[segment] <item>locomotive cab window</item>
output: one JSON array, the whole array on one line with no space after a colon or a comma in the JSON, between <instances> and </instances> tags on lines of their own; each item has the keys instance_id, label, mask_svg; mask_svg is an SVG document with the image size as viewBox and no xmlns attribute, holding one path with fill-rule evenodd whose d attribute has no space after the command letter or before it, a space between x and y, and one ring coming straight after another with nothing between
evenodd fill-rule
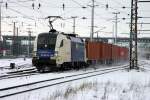
<instances>
[{"instance_id":1,"label":"locomotive cab window","mask_svg":"<svg viewBox=\"0 0 150 100\"><path fill-rule=\"evenodd\" d=\"M60 47L63 47L64 43L63 44L63 39L60 44Z\"/></svg>"},{"instance_id":2,"label":"locomotive cab window","mask_svg":"<svg viewBox=\"0 0 150 100\"><path fill-rule=\"evenodd\" d=\"M40 34L38 37L37 46L38 44L38 49L50 49L54 50L55 48L57 35L55 34L43 33L44 34Z\"/></svg>"},{"instance_id":3,"label":"locomotive cab window","mask_svg":"<svg viewBox=\"0 0 150 100\"><path fill-rule=\"evenodd\" d=\"M64 47L63 46L64 42L63 44L64 40L62 40L60 44L60 47Z\"/></svg>"}]
</instances>

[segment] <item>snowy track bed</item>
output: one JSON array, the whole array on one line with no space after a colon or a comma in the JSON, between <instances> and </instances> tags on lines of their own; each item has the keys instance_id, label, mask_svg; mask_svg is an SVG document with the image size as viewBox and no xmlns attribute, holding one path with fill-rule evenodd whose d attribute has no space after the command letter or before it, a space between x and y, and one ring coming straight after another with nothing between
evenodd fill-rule
<instances>
[{"instance_id":1,"label":"snowy track bed","mask_svg":"<svg viewBox=\"0 0 150 100\"><path fill-rule=\"evenodd\" d=\"M22 58L16 58L14 59L1 59L0 62L0 80L10 78L14 78L18 76L19 77L21 77L22 74L22 77L24 73L24 76L27 72L28 74L34 72L32 71L36 71L35 67L32 66L31 58L29 58L25 60ZM10 64L14 64L14 68L11 68Z\"/></svg>"},{"instance_id":2,"label":"snowy track bed","mask_svg":"<svg viewBox=\"0 0 150 100\"><path fill-rule=\"evenodd\" d=\"M34 66L33 68L30 64L30 68L29 66L28 68L29 64L25 64L23 65L19 65L19 68L21 69L16 69L12 71L13 70L4 73L0 75L0 80L7 79L15 78L27 76L35 75L40 74ZM91 70L88 68L86 68L86 70ZM97 69L100 67L96 68L96 67L97 66L93 67ZM120 65L116 65L116 66L120 66L121 64ZM106 67L105 65L104 69ZM102 67L99 68L103 68L104 67Z\"/></svg>"},{"instance_id":3,"label":"snowy track bed","mask_svg":"<svg viewBox=\"0 0 150 100\"><path fill-rule=\"evenodd\" d=\"M139 66L138 66L140 70L145 71L150 71L150 63L146 61L140 61L140 62Z\"/></svg>"},{"instance_id":4,"label":"snowy track bed","mask_svg":"<svg viewBox=\"0 0 150 100\"><path fill-rule=\"evenodd\" d=\"M62 77L53 78L46 80L39 81L35 82L30 82L32 83L18 85L9 87L2 88L0 89L1 93L0 94L0 98L2 98L18 94L31 91L43 88L52 86L60 84L69 82L82 79L96 76L104 74L109 73L120 70L127 68L129 66L121 66L123 67L119 67L115 68L116 67L102 69L100 70L101 69L98 70L86 72L78 74L71 75L67 75Z\"/></svg>"},{"instance_id":5,"label":"snowy track bed","mask_svg":"<svg viewBox=\"0 0 150 100\"><path fill-rule=\"evenodd\" d=\"M25 60L22 58L17 58L13 59L0 59L0 75L4 74L8 72L17 71L22 69L31 68L32 66L32 62L31 58L29 58ZM10 66L11 62L12 63L14 64L14 68L12 70Z\"/></svg>"},{"instance_id":6,"label":"snowy track bed","mask_svg":"<svg viewBox=\"0 0 150 100\"><path fill-rule=\"evenodd\" d=\"M5 96L0 98L0 100L13 100L11 99L18 100L150 100L150 97L148 93L150 93L150 89L148 88L150 83L149 68L149 64L150 65L148 61L144 61L139 63L140 69L142 69L143 70L135 71L136 70L130 71L121 70L115 71L117 69L113 69L111 73L111 68L116 68L116 67L120 68L122 66L116 66L112 67L108 66L98 66L98 68L102 67L104 67L100 69L96 69L94 74L94 69L88 68L90 69L85 69L77 71L73 70L61 72L57 72L47 73L35 75L30 75L28 76L9 79L0 80L0 96ZM32 82L32 85L23 86L23 85L27 84L31 84ZM7 91L3 90L4 89L6 89L7 87ZM87 74L88 75L83 75L83 74ZM18 87L18 86L22 86L22 87ZM76 76L79 75L80 73L80 76ZM42 82L43 80L43 83L39 83ZM75 77L70 77L73 76ZM15 95L13 94L16 93Z\"/></svg>"},{"instance_id":7,"label":"snowy track bed","mask_svg":"<svg viewBox=\"0 0 150 100\"><path fill-rule=\"evenodd\" d=\"M8 72L4 75L2 75L0 76L0 80L7 79L15 78L27 76L39 74L39 72L38 74L36 68L32 67L34 68L27 68L16 71L12 71Z\"/></svg>"}]
</instances>

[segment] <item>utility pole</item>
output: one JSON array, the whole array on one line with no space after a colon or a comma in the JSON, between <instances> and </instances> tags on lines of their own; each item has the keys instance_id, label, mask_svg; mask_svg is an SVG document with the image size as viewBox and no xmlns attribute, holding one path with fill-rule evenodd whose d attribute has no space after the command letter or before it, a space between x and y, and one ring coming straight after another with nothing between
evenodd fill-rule
<instances>
[{"instance_id":1,"label":"utility pole","mask_svg":"<svg viewBox=\"0 0 150 100\"><path fill-rule=\"evenodd\" d=\"M118 28L118 14L120 14L120 12L113 12L114 15L115 13L115 38L114 43L117 44L117 40Z\"/></svg>"},{"instance_id":2,"label":"utility pole","mask_svg":"<svg viewBox=\"0 0 150 100\"><path fill-rule=\"evenodd\" d=\"M0 2L0 43L2 40L1 41L2 36L2 32L1 34L2 30L1 29L3 28L1 27L2 25L1 26L2 20L1 22L2 18L1 20L2 15L1 12L3 0Z\"/></svg>"},{"instance_id":3,"label":"utility pole","mask_svg":"<svg viewBox=\"0 0 150 100\"><path fill-rule=\"evenodd\" d=\"M138 7L137 6L138 0L131 0L131 18L130 33L130 69L139 69L138 65L138 61L137 46L137 19L138 21L137 13L137 9Z\"/></svg>"},{"instance_id":4,"label":"utility pole","mask_svg":"<svg viewBox=\"0 0 150 100\"><path fill-rule=\"evenodd\" d=\"M75 26L76 22L75 24L77 16L73 16L71 17L73 20L73 34L75 34L75 30L76 24Z\"/></svg>"},{"instance_id":5,"label":"utility pole","mask_svg":"<svg viewBox=\"0 0 150 100\"><path fill-rule=\"evenodd\" d=\"M91 20L91 28L90 41L93 41L94 28L94 10L95 6L94 2L96 1L92 0L92 7L91 5L92 9Z\"/></svg>"},{"instance_id":6,"label":"utility pole","mask_svg":"<svg viewBox=\"0 0 150 100\"><path fill-rule=\"evenodd\" d=\"M31 29L33 28L27 28L28 30L28 44L27 53L28 57L30 57L31 45L31 32L32 34ZM30 26L29 24L28 26Z\"/></svg>"},{"instance_id":7,"label":"utility pole","mask_svg":"<svg viewBox=\"0 0 150 100\"><path fill-rule=\"evenodd\" d=\"M16 48L17 56L20 54L19 49L19 41L18 38L19 40L18 36L19 32L19 28L17 26L16 31Z\"/></svg>"},{"instance_id":8,"label":"utility pole","mask_svg":"<svg viewBox=\"0 0 150 100\"><path fill-rule=\"evenodd\" d=\"M15 55L15 50L16 48L15 49L16 45L15 47L16 41L15 42L16 32L16 22L13 22L13 35L12 48L12 54Z\"/></svg>"},{"instance_id":9,"label":"utility pole","mask_svg":"<svg viewBox=\"0 0 150 100\"><path fill-rule=\"evenodd\" d=\"M94 29L95 25L94 27L94 10L95 6L99 6L97 5L95 5L95 1L93 0L92 1L92 5L89 6L92 8L91 17L91 28L90 41L93 41Z\"/></svg>"},{"instance_id":10,"label":"utility pole","mask_svg":"<svg viewBox=\"0 0 150 100\"><path fill-rule=\"evenodd\" d=\"M29 40L28 38L29 43L27 44L29 44L28 49L28 55L30 58L31 52L31 31L29 31L29 38L28 36Z\"/></svg>"},{"instance_id":11,"label":"utility pole","mask_svg":"<svg viewBox=\"0 0 150 100\"><path fill-rule=\"evenodd\" d=\"M113 35L115 34L114 31L114 23L112 26L112 37L116 37ZM113 41L114 43L114 40Z\"/></svg>"},{"instance_id":12,"label":"utility pole","mask_svg":"<svg viewBox=\"0 0 150 100\"><path fill-rule=\"evenodd\" d=\"M137 26L138 22L137 24L138 20L137 22L138 18L138 12L137 8L138 10L138 5L137 4L141 2L146 3L150 2L149 0L145 1L132 0L131 3L131 23L130 27L131 25L130 30L130 69L137 69L138 70L139 69L138 64L138 59L137 44L137 38L138 38L137 36L138 32L137 34L138 29L137 31Z\"/></svg>"}]
</instances>

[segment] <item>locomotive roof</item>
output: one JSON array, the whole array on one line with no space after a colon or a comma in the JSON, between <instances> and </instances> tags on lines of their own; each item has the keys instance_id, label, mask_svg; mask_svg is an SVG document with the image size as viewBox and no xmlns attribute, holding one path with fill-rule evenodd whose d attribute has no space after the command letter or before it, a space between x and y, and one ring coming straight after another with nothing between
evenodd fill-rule
<instances>
[{"instance_id":1,"label":"locomotive roof","mask_svg":"<svg viewBox=\"0 0 150 100\"><path fill-rule=\"evenodd\" d=\"M44 32L39 34L39 35L42 34L54 34L58 35L58 34L57 30L56 32Z\"/></svg>"},{"instance_id":2,"label":"locomotive roof","mask_svg":"<svg viewBox=\"0 0 150 100\"><path fill-rule=\"evenodd\" d=\"M61 33L61 34L66 35L66 37L72 41L72 42L83 43L83 40L81 38L77 37L76 38L77 34L66 34L62 32ZM50 35L54 34L52 35L58 35L60 33L58 31L52 31L48 32L44 32L39 34L39 35L46 34L52 34Z\"/></svg>"},{"instance_id":3,"label":"locomotive roof","mask_svg":"<svg viewBox=\"0 0 150 100\"><path fill-rule=\"evenodd\" d=\"M80 38L74 37L70 37L70 39L72 42L83 43L83 40Z\"/></svg>"}]
</instances>

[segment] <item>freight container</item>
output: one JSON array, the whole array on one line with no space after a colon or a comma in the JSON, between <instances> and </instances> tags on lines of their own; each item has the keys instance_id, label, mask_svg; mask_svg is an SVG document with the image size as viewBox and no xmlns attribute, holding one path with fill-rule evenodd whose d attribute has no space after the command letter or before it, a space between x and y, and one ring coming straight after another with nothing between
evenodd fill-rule
<instances>
[{"instance_id":1,"label":"freight container","mask_svg":"<svg viewBox=\"0 0 150 100\"><path fill-rule=\"evenodd\" d=\"M87 56L88 60L98 60L99 58L100 52L99 51L100 47L99 49L99 43L97 42L87 42L86 44L86 48Z\"/></svg>"},{"instance_id":2,"label":"freight container","mask_svg":"<svg viewBox=\"0 0 150 100\"><path fill-rule=\"evenodd\" d=\"M106 61L107 55L107 50L106 43L103 43L102 46L102 60L105 61Z\"/></svg>"},{"instance_id":3,"label":"freight container","mask_svg":"<svg viewBox=\"0 0 150 100\"><path fill-rule=\"evenodd\" d=\"M112 44L108 44L108 56L109 62L112 58Z\"/></svg>"},{"instance_id":4,"label":"freight container","mask_svg":"<svg viewBox=\"0 0 150 100\"><path fill-rule=\"evenodd\" d=\"M99 42L99 60L102 61L103 60L102 55L103 57L103 45L104 43L103 42Z\"/></svg>"},{"instance_id":5,"label":"freight container","mask_svg":"<svg viewBox=\"0 0 150 100\"><path fill-rule=\"evenodd\" d=\"M124 56L124 51L123 47L119 47L119 60L122 60Z\"/></svg>"},{"instance_id":6,"label":"freight container","mask_svg":"<svg viewBox=\"0 0 150 100\"><path fill-rule=\"evenodd\" d=\"M116 61L124 60L128 58L128 48L122 47L119 46L106 43L93 41L91 41L93 42L90 41L86 42L86 54L88 61L92 62L95 61L95 62L97 61L107 63L118 62Z\"/></svg>"},{"instance_id":7,"label":"freight container","mask_svg":"<svg viewBox=\"0 0 150 100\"><path fill-rule=\"evenodd\" d=\"M128 60L129 56L129 49L127 48L125 48L125 60Z\"/></svg>"}]
</instances>

